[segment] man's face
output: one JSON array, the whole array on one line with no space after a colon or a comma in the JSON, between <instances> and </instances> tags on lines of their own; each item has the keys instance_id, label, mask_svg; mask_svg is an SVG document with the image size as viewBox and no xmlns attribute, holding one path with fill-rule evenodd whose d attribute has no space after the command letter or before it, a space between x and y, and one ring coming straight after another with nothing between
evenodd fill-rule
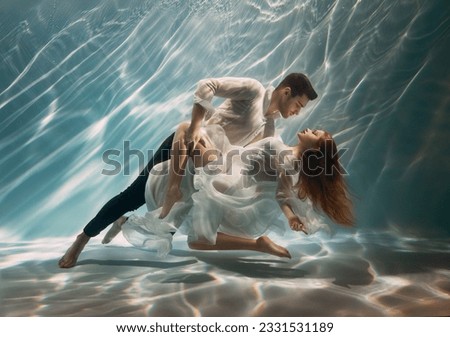
<instances>
[{"instance_id":1,"label":"man's face","mask_svg":"<svg viewBox=\"0 0 450 337\"><path fill-rule=\"evenodd\" d=\"M292 97L290 88L284 88L282 94L280 102L279 110L283 118L287 118L298 115L300 113L301 109L305 107L309 101L308 97L305 94Z\"/></svg>"}]
</instances>

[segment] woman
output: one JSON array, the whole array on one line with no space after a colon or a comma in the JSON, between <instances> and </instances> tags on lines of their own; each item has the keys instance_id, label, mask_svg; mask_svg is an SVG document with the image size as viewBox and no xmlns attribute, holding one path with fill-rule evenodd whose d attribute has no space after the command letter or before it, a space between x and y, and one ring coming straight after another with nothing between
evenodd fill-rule
<instances>
[{"instance_id":1,"label":"woman","mask_svg":"<svg viewBox=\"0 0 450 337\"><path fill-rule=\"evenodd\" d=\"M275 244L264 234L270 230L283 234L286 220L292 230L312 233L327 226L314 210L321 210L335 222L349 227L354 223L351 206L339 161L335 142L326 131L306 129L298 134L298 144L291 147L274 138L266 138L244 148L230 145L222 128L218 126L208 126L202 130L202 137L193 150L188 150L180 146L170 161L157 165L150 174L146 188L146 201L149 212L143 217L131 216L128 220L121 218L105 236L104 243L108 242L122 229L124 235L132 244L157 250L160 255L166 255L171 249L172 235L178 228L189 236L189 245L192 249L213 250L245 249L263 252L282 257L291 257L285 248ZM178 128L174 141L174 147L182 143L189 124L185 123ZM162 219L161 210L167 200L167 189L175 196L169 212ZM174 175L181 185L170 183ZM279 217L284 214L284 220Z\"/></svg>"}]
</instances>

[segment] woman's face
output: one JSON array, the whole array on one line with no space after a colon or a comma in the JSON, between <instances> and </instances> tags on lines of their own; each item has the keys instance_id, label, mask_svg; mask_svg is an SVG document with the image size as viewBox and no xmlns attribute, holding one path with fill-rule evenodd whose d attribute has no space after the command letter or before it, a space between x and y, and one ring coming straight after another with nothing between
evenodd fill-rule
<instances>
[{"instance_id":1,"label":"woman's face","mask_svg":"<svg viewBox=\"0 0 450 337\"><path fill-rule=\"evenodd\" d=\"M326 132L322 130L316 130L306 129L298 133L298 137L301 144L303 145L304 149L317 149L319 146L319 141L320 139L325 137L326 136Z\"/></svg>"}]
</instances>

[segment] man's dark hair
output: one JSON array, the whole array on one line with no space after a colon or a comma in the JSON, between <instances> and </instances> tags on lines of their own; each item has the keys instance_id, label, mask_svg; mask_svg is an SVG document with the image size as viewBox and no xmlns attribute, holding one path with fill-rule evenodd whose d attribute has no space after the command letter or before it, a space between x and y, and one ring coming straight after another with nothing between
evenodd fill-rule
<instances>
[{"instance_id":1,"label":"man's dark hair","mask_svg":"<svg viewBox=\"0 0 450 337\"><path fill-rule=\"evenodd\" d=\"M293 97L305 94L309 100L315 100L318 96L311 83L307 76L301 73L291 73L285 77L277 87L276 89L280 89L286 87L291 88L291 96Z\"/></svg>"}]
</instances>

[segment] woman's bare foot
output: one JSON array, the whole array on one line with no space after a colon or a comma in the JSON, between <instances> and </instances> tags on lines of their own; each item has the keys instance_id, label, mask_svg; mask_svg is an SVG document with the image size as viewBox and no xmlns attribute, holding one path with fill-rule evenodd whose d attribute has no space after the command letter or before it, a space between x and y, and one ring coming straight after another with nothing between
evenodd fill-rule
<instances>
[{"instance_id":1,"label":"woman's bare foot","mask_svg":"<svg viewBox=\"0 0 450 337\"><path fill-rule=\"evenodd\" d=\"M84 232L80 234L79 234L74 242L69 248L64 255L59 261L58 264L60 268L70 268L74 267L80 254L90 239L89 235L88 237Z\"/></svg>"},{"instance_id":2,"label":"woman's bare foot","mask_svg":"<svg viewBox=\"0 0 450 337\"><path fill-rule=\"evenodd\" d=\"M105 235L102 241L102 244L107 244L111 242L118 234L121 230L122 226L126 221L128 218L124 216L122 216L114 222L109 230Z\"/></svg>"},{"instance_id":3,"label":"woman's bare foot","mask_svg":"<svg viewBox=\"0 0 450 337\"><path fill-rule=\"evenodd\" d=\"M183 196L179 188L177 187L175 188L169 188L167 191L162 208L159 218L162 219L166 217L169 213L175 203L180 200Z\"/></svg>"},{"instance_id":4,"label":"woman's bare foot","mask_svg":"<svg viewBox=\"0 0 450 337\"><path fill-rule=\"evenodd\" d=\"M291 258L289 251L285 248L276 244L272 241L266 236L262 236L256 240L256 243L259 251L267 253L275 256Z\"/></svg>"}]
</instances>

